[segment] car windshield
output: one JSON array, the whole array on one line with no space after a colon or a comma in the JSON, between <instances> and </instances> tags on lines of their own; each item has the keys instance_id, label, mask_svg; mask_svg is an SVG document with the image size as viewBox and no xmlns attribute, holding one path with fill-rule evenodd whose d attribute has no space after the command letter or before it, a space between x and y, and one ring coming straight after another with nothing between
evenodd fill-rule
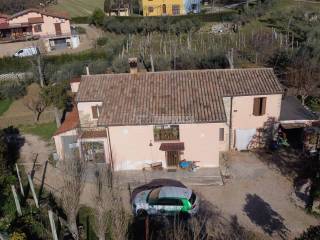
<instances>
[{"instance_id":1,"label":"car windshield","mask_svg":"<svg viewBox=\"0 0 320 240\"><path fill-rule=\"evenodd\" d=\"M154 203L158 200L160 191L162 189L158 188L155 188L157 189L154 189L149 193L148 198L148 202L150 203Z\"/></svg>"},{"instance_id":2,"label":"car windshield","mask_svg":"<svg viewBox=\"0 0 320 240\"><path fill-rule=\"evenodd\" d=\"M196 196L194 192L192 192L192 194L189 200L190 203L193 204L194 204L195 200L196 200Z\"/></svg>"}]
</instances>

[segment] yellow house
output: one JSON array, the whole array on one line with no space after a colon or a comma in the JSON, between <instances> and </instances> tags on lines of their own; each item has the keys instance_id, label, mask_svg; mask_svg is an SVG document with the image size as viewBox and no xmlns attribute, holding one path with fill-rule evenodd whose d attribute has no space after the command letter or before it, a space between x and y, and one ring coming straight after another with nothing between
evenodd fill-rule
<instances>
[{"instance_id":1,"label":"yellow house","mask_svg":"<svg viewBox=\"0 0 320 240\"><path fill-rule=\"evenodd\" d=\"M146 16L164 16L181 15L185 14L184 0L142 0L143 11L143 15Z\"/></svg>"}]
</instances>

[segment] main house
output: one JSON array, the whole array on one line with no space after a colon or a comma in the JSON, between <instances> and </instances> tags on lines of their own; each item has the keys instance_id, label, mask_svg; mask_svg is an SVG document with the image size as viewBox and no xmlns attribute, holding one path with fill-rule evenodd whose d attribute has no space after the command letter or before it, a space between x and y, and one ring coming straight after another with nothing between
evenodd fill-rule
<instances>
[{"instance_id":1,"label":"main house","mask_svg":"<svg viewBox=\"0 0 320 240\"><path fill-rule=\"evenodd\" d=\"M170 16L183 15L191 13L200 13L200 0L147 0L142 0L143 14L145 16Z\"/></svg>"},{"instance_id":2,"label":"main house","mask_svg":"<svg viewBox=\"0 0 320 240\"><path fill-rule=\"evenodd\" d=\"M76 92L75 107L54 136L58 157L63 158L77 148L81 147L85 151L85 156L88 160L101 161L111 164L115 170L122 170L141 169L153 163L161 163L164 168L176 168L181 160L196 161L199 167L219 167L219 153L233 149L241 150L256 146L252 141L259 132L270 120L275 121L279 118L283 91L272 69L265 68L247 69L195 70L139 73L133 68L131 73L117 74L85 75L71 83L72 90Z\"/></svg>"},{"instance_id":3,"label":"main house","mask_svg":"<svg viewBox=\"0 0 320 240\"><path fill-rule=\"evenodd\" d=\"M9 15L0 14L0 42L24 41L25 40L39 39L40 38L44 40L45 47L50 51L57 48L66 47L76 47L76 40L72 39L70 24L70 20L67 14L61 13L57 13L36 9L28 9L25 10L9 16Z\"/></svg>"}]
</instances>

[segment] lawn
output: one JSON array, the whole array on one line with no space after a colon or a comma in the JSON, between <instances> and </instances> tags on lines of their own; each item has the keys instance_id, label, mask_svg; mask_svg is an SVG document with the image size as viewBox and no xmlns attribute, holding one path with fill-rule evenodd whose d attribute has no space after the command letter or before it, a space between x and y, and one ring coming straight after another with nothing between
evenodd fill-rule
<instances>
[{"instance_id":1,"label":"lawn","mask_svg":"<svg viewBox=\"0 0 320 240\"><path fill-rule=\"evenodd\" d=\"M85 0L58 0L58 4L56 5L51 6L50 9L57 11L61 11L68 12L72 18L75 17L89 16L96 8L100 8L103 9L104 4L104 0L89 0L91 1Z\"/></svg>"},{"instance_id":2,"label":"lawn","mask_svg":"<svg viewBox=\"0 0 320 240\"><path fill-rule=\"evenodd\" d=\"M9 99L3 99L5 100L0 100L0 116L4 115L2 114L4 113L8 110L10 106L13 101Z\"/></svg>"},{"instance_id":3,"label":"lawn","mask_svg":"<svg viewBox=\"0 0 320 240\"><path fill-rule=\"evenodd\" d=\"M50 122L52 123L48 123L36 124L32 125L20 126L19 129L24 133L36 135L47 141L49 141L53 135L57 128L55 122Z\"/></svg>"}]
</instances>

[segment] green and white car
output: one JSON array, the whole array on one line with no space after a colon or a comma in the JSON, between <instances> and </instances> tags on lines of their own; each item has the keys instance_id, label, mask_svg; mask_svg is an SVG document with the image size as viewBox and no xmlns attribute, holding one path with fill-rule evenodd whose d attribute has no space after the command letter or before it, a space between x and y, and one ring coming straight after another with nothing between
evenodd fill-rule
<instances>
[{"instance_id":1,"label":"green and white car","mask_svg":"<svg viewBox=\"0 0 320 240\"><path fill-rule=\"evenodd\" d=\"M159 215L172 215L181 214L190 216L198 212L199 208L199 200L195 193L190 189L181 187L167 186L158 187L139 192L132 201L132 207L134 216Z\"/></svg>"}]
</instances>

